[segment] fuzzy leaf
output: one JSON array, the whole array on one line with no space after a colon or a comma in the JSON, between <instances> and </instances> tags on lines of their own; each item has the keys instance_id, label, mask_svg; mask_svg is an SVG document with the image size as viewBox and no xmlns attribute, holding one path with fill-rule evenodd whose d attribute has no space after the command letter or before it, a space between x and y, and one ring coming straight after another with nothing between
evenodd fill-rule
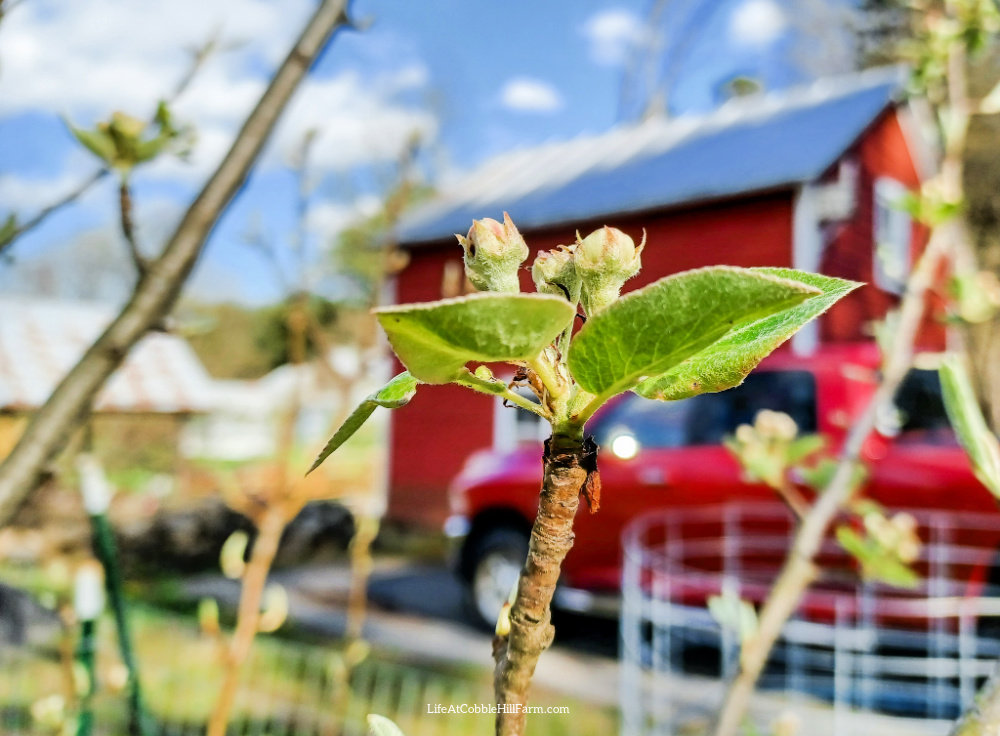
<instances>
[{"instance_id":1,"label":"fuzzy leaf","mask_svg":"<svg viewBox=\"0 0 1000 736\"><path fill-rule=\"evenodd\" d=\"M393 378L383 387L366 398L352 413L336 432L323 449L305 475L307 475L320 466L325 459L356 433L378 407L393 409L401 407L408 403L416 393L417 380L405 370Z\"/></svg>"},{"instance_id":2,"label":"fuzzy leaf","mask_svg":"<svg viewBox=\"0 0 1000 736\"><path fill-rule=\"evenodd\" d=\"M634 388L638 382L650 376L660 376L685 360L705 349L736 328L800 304L811 297L820 295L821 291L811 286L759 271L733 267L719 266L685 272L667 277L626 295L589 319L571 344L568 355L570 370L582 388L591 393L606 397Z\"/></svg>"},{"instance_id":3,"label":"fuzzy leaf","mask_svg":"<svg viewBox=\"0 0 1000 736\"><path fill-rule=\"evenodd\" d=\"M111 165L116 157L116 148L113 140L109 133L103 130L87 130L75 127L67 121L67 126L75 138L86 148L106 164Z\"/></svg>"},{"instance_id":4,"label":"fuzzy leaf","mask_svg":"<svg viewBox=\"0 0 1000 736\"><path fill-rule=\"evenodd\" d=\"M454 299L381 308L376 313L394 351L413 376L424 383L441 384L455 381L468 361L507 362L533 360L569 325L575 314L573 306L560 297L541 294L504 294L487 292Z\"/></svg>"},{"instance_id":5,"label":"fuzzy leaf","mask_svg":"<svg viewBox=\"0 0 1000 736\"><path fill-rule=\"evenodd\" d=\"M372 736L404 736L403 732L394 722L387 718L376 714L369 714L367 718L368 725Z\"/></svg>"},{"instance_id":6,"label":"fuzzy leaf","mask_svg":"<svg viewBox=\"0 0 1000 736\"><path fill-rule=\"evenodd\" d=\"M959 359L953 355L943 361L939 371L944 401L948 416L961 444L970 458L976 476L996 497L1000 498L1000 448L996 438L989 429L982 415L970 380Z\"/></svg>"},{"instance_id":7,"label":"fuzzy leaf","mask_svg":"<svg viewBox=\"0 0 1000 736\"><path fill-rule=\"evenodd\" d=\"M816 289L816 295L801 302L754 320L737 328L667 372L644 381L635 389L637 393L646 398L670 401L705 393L719 392L740 385L748 374L768 355L807 323L829 309L833 304L860 285L855 282L784 268L755 268L749 270L755 273L794 281Z\"/></svg>"}]
</instances>

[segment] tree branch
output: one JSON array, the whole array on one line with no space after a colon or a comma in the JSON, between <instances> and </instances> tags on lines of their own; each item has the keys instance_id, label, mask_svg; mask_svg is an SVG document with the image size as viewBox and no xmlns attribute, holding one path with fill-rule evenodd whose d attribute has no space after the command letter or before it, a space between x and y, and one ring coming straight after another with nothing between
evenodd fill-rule
<instances>
[{"instance_id":1,"label":"tree branch","mask_svg":"<svg viewBox=\"0 0 1000 736\"><path fill-rule=\"evenodd\" d=\"M9 237L0 242L0 255L4 254L7 249L21 236L41 225L50 215L79 199L106 175L110 172L106 169L100 169L86 179L75 189L59 200L43 208L32 218L14 230Z\"/></svg>"},{"instance_id":2,"label":"tree branch","mask_svg":"<svg viewBox=\"0 0 1000 736\"><path fill-rule=\"evenodd\" d=\"M134 231L132 212L132 202L130 189L127 179L122 178L119 188L120 212L120 221L122 232L128 246L130 256L136 268L140 280L146 275L149 265L138 246Z\"/></svg>"},{"instance_id":3,"label":"tree branch","mask_svg":"<svg viewBox=\"0 0 1000 736\"><path fill-rule=\"evenodd\" d=\"M883 379L863 413L851 428L840 455L837 468L828 486L818 497L800 524L791 552L762 609L757 632L744 643L741 654L740 671L728 690L714 730L715 736L735 736L740 725L766 660L784 625L797 608L805 591L816 575L817 569L814 561L830 524L853 493L855 470L865 441L875 428L879 409L891 402L911 366L914 342L925 310L925 297L953 238L960 235L959 223L953 222L937 227L910 278L901 305L899 323L883 370Z\"/></svg>"},{"instance_id":4,"label":"tree branch","mask_svg":"<svg viewBox=\"0 0 1000 736\"><path fill-rule=\"evenodd\" d=\"M40 210L36 215L23 225L17 228L6 238L0 241L0 257L21 236L42 224L50 215L79 199L106 175L111 171L106 168L101 168L79 184L78 187L62 198ZM204 44L193 51L191 64L166 101L171 104L184 93L210 56L219 48L218 36L213 36ZM16 2L6 6L0 1L0 17L21 2Z\"/></svg>"},{"instance_id":5,"label":"tree branch","mask_svg":"<svg viewBox=\"0 0 1000 736\"><path fill-rule=\"evenodd\" d=\"M37 411L17 444L0 467L0 525L6 523L19 505L36 484L44 465L53 459L81 420L89 413L94 397L111 374L120 366L128 352L151 327L159 322L172 308L208 237L223 212L244 183L286 105L335 29L347 22L345 10L349 0L323 0L242 127L225 158L190 207L159 257L151 264L146 278L139 282L131 298L117 317L62 381L41 409Z\"/></svg>"},{"instance_id":6,"label":"tree branch","mask_svg":"<svg viewBox=\"0 0 1000 736\"><path fill-rule=\"evenodd\" d=\"M546 441L543 459L543 479L537 516L531 534L527 559L519 578L516 599L511 609L509 634L494 638L494 692L497 705L496 736L523 736L527 717L523 707L527 705L531 680L540 655L550 646L554 635L551 619L551 603L559 577L561 565L574 541L573 522L588 475L586 468L589 449L580 437L562 433L562 428L554 427L552 437Z\"/></svg>"}]
</instances>

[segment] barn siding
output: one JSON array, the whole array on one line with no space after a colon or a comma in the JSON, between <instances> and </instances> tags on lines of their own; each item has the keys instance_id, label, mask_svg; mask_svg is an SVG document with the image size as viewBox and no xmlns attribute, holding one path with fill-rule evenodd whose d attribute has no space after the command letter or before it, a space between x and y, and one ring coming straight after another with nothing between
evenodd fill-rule
<instances>
[{"instance_id":1,"label":"barn siding","mask_svg":"<svg viewBox=\"0 0 1000 736\"><path fill-rule=\"evenodd\" d=\"M821 263L821 271L827 274L860 281L868 285L852 293L836 304L821 323L821 341L826 342L844 342L872 339L872 323L883 318L887 311L898 305L899 297L872 286L874 279L874 184L877 178L890 177L914 190L920 188L920 177L914 165L897 112L893 110L884 115L846 157L858 164L856 214L850 221L829 226L826 236L827 245ZM925 347L944 347L943 327L932 317L925 321L920 340ZM925 228L915 222L913 240L914 244L913 263L926 242L927 233Z\"/></svg>"}]
</instances>

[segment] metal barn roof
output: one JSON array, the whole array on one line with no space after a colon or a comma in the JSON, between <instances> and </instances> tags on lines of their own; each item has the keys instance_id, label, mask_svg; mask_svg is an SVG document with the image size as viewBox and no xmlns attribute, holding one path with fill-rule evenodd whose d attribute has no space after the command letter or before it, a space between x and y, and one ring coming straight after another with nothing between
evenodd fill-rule
<instances>
[{"instance_id":1,"label":"metal barn roof","mask_svg":"<svg viewBox=\"0 0 1000 736\"><path fill-rule=\"evenodd\" d=\"M497 216L506 209L522 230L621 213L638 212L694 201L701 201L812 181L821 176L904 91L906 71L892 66L837 78L827 78L802 88L730 101L707 115L652 120L633 126L615 128L606 133L551 143L498 156L444 186L437 197L406 215L396 234L402 244L437 240L467 231L473 217Z\"/></svg>"},{"instance_id":2,"label":"metal barn roof","mask_svg":"<svg viewBox=\"0 0 1000 736\"><path fill-rule=\"evenodd\" d=\"M41 406L66 374L113 319L115 310L94 303L0 297L0 409L31 410ZM123 365L115 372L99 394L95 407L99 411L179 413L208 411L212 405L212 380L188 343L180 337L161 333L150 333L132 350Z\"/></svg>"}]
</instances>

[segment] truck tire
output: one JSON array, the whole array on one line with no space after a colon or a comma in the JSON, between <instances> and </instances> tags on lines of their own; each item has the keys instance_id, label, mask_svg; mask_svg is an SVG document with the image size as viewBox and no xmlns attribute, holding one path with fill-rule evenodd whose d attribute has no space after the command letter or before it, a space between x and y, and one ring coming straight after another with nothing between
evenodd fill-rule
<instances>
[{"instance_id":1,"label":"truck tire","mask_svg":"<svg viewBox=\"0 0 1000 736\"><path fill-rule=\"evenodd\" d=\"M498 615L512 588L515 584L526 559L529 545L529 536L525 532L509 527L497 527L486 531L472 542L468 558L468 590L471 613L477 624L491 631L495 628Z\"/></svg>"}]
</instances>

